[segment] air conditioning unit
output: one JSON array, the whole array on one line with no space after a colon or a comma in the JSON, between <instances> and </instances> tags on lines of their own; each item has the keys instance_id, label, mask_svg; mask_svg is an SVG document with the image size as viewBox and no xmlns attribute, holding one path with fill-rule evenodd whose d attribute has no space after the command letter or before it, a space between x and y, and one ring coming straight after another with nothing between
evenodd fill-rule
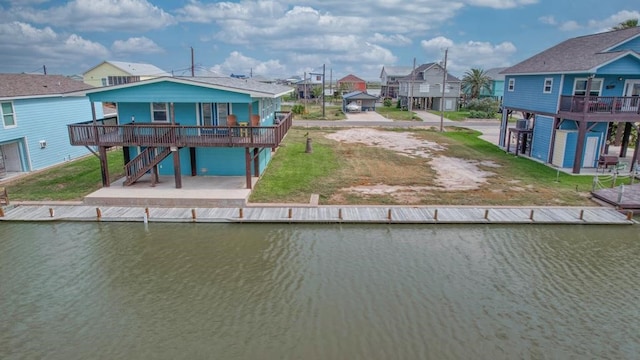
<instances>
[{"instance_id":1,"label":"air conditioning unit","mask_svg":"<svg viewBox=\"0 0 640 360\"><path fill-rule=\"evenodd\" d=\"M524 130L528 129L528 120L526 119L517 119L516 124L516 129L519 129Z\"/></svg>"}]
</instances>

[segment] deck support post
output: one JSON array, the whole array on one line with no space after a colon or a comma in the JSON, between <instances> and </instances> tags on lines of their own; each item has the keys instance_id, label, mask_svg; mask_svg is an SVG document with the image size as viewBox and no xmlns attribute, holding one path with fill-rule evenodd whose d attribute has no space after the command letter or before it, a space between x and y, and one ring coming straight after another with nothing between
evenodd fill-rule
<instances>
[{"instance_id":1,"label":"deck support post","mask_svg":"<svg viewBox=\"0 0 640 360\"><path fill-rule=\"evenodd\" d=\"M258 148L254 148L253 151L253 158L254 172L254 176L259 177L260 175L260 169L259 154L259 150Z\"/></svg>"},{"instance_id":2,"label":"deck support post","mask_svg":"<svg viewBox=\"0 0 640 360\"><path fill-rule=\"evenodd\" d=\"M101 170L102 183L104 187L109 187L110 185L109 172L108 167L107 152L107 148L104 146L100 146L99 149L99 156L100 160Z\"/></svg>"},{"instance_id":3,"label":"deck support post","mask_svg":"<svg viewBox=\"0 0 640 360\"><path fill-rule=\"evenodd\" d=\"M175 187L178 188L182 188L181 174L180 157L179 151L177 147L173 146L171 148L173 155L174 176L175 180Z\"/></svg>"},{"instance_id":4,"label":"deck support post","mask_svg":"<svg viewBox=\"0 0 640 360\"><path fill-rule=\"evenodd\" d=\"M248 189L252 189L252 183L251 179L252 175L251 170L251 153L249 148L245 148L245 164L246 184L246 188Z\"/></svg>"},{"instance_id":5,"label":"deck support post","mask_svg":"<svg viewBox=\"0 0 640 360\"><path fill-rule=\"evenodd\" d=\"M196 150L194 147L190 147L189 150L190 157L191 173L192 176L197 176L197 167L196 154Z\"/></svg>"},{"instance_id":6,"label":"deck support post","mask_svg":"<svg viewBox=\"0 0 640 360\"><path fill-rule=\"evenodd\" d=\"M632 161L630 165L630 172L631 172L635 175L638 171L637 166L638 156L640 145L640 136L636 136L636 138L634 150L632 158ZM640 130L637 126L636 131Z\"/></svg>"},{"instance_id":7,"label":"deck support post","mask_svg":"<svg viewBox=\"0 0 640 360\"><path fill-rule=\"evenodd\" d=\"M586 121L578 121L578 134L576 146L576 150L574 160L572 172L575 174L579 174L581 169L583 153L584 153L584 145L587 129L587 125Z\"/></svg>"},{"instance_id":8,"label":"deck support post","mask_svg":"<svg viewBox=\"0 0 640 360\"><path fill-rule=\"evenodd\" d=\"M630 134L631 136L632 123L626 121L625 125L622 141L620 148L620 152L619 157L623 158L626 157L628 148L629 146Z\"/></svg>"}]
</instances>

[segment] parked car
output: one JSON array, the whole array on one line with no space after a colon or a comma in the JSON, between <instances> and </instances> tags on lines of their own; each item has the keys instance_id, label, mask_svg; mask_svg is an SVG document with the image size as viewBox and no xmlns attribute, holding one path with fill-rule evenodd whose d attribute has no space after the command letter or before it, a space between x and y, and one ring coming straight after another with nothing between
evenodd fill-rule
<instances>
[{"instance_id":1,"label":"parked car","mask_svg":"<svg viewBox=\"0 0 640 360\"><path fill-rule=\"evenodd\" d=\"M351 102L346 106L346 110L349 112L360 112L361 110L361 106L354 102Z\"/></svg>"}]
</instances>

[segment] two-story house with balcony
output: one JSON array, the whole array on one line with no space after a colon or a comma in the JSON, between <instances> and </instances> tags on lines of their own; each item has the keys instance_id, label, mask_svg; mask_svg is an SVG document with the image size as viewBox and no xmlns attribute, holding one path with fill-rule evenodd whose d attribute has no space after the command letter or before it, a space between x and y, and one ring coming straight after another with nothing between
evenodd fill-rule
<instances>
[{"instance_id":1,"label":"two-story house with balcony","mask_svg":"<svg viewBox=\"0 0 640 360\"><path fill-rule=\"evenodd\" d=\"M117 116L101 119L95 118L68 126L70 144L78 146L95 146L101 162L102 178L104 187L110 186L106 151L112 147L122 147L125 166L125 176L124 185L131 185L147 174L151 175L152 184L156 183L160 175L174 175L176 188L182 188L182 176L246 176L246 189L251 189L254 180L262 174L271 158L271 150L278 147L291 125L291 112L279 112L282 96L293 91L291 87L228 77L161 77L148 80L82 91L77 95L86 95L92 103L108 102L116 104Z\"/></svg>"},{"instance_id":2,"label":"two-story house with balcony","mask_svg":"<svg viewBox=\"0 0 640 360\"><path fill-rule=\"evenodd\" d=\"M580 169L597 167L600 156L606 152L606 143L614 123L616 130L624 132L620 156L625 156L629 143L631 130L640 119L640 27L611 31L569 39L502 71L505 76L504 106L506 110L521 111L529 117L526 129L515 129L515 133L525 132L531 157L561 168L571 168L573 173L580 173ZM506 135L513 130L507 122L507 111L503 111L499 143L503 146L511 141ZM638 147L636 143L630 170L636 162Z\"/></svg>"},{"instance_id":3,"label":"two-story house with balcony","mask_svg":"<svg viewBox=\"0 0 640 360\"><path fill-rule=\"evenodd\" d=\"M460 98L461 80L445 71L443 67L437 63L427 63L419 66L408 75L402 78L398 79L399 85L399 89L398 94L402 107L414 109L431 110L435 110L456 111ZM443 79L444 81L444 90L443 87Z\"/></svg>"},{"instance_id":4,"label":"two-story house with balcony","mask_svg":"<svg viewBox=\"0 0 640 360\"><path fill-rule=\"evenodd\" d=\"M392 98L394 99L398 97L399 84L398 79L403 78L411 74L413 68L410 66L383 66L380 76L381 80L381 91L380 96L383 98Z\"/></svg>"}]
</instances>

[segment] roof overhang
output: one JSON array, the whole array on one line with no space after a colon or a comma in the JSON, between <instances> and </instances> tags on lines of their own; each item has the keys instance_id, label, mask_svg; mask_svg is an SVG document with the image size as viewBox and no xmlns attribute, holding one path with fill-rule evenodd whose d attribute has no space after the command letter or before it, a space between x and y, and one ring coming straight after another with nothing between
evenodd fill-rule
<instances>
[{"instance_id":1,"label":"roof overhang","mask_svg":"<svg viewBox=\"0 0 640 360\"><path fill-rule=\"evenodd\" d=\"M201 87L211 89L234 92L248 95L253 98L278 98L295 90L293 88L279 93L272 93L254 90L245 89L238 87L215 84L194 80L164 76L146 80L125 84L103 87L68 93L64 96L80 96L110 91L143 86L156 83L167 82Z\"/></svg>"}]
</instances>

